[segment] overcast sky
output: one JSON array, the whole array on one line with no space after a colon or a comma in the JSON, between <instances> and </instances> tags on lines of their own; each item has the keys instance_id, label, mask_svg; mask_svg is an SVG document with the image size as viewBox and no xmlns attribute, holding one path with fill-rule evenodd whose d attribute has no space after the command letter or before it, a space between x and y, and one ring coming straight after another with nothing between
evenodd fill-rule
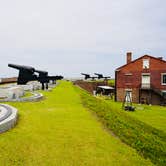
<instances>
[{"instance_id":1,"label":"overcast sky","mask_svg":"<svg viewBox=\"0 0 166 166\"><path fill-rule=\"evenodd\" d=\"M166 0L0 0L0 77L15 76L17 75L17 71L8 67L7 64L11 63L35 66L37 69L48 70L50 74L61 74L67 77L76 77L80 76L80 72L85 72L90 73L99 72L114 77L114 69L126 63L126 52L129 51L133 52L133 59L137 58L142 55L147 54L158 57L162 56L166 59Z\"/></svg>"}]
</instances>

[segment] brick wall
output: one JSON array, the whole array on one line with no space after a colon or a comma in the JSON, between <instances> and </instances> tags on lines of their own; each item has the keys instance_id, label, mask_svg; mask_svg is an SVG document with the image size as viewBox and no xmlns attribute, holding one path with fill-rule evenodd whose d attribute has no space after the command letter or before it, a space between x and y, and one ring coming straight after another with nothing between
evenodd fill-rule
<instances>
[{"instance_id":1,"label":"brick wall","mask_svg":"<svg viewBox=\"0 0 166 166\"><path fill-rule=\"evenodd\" d=\"M10 78L1 78L1 80L0 84L11 83L17 82L17 77L12 77Z\"/></svg>"},{"instance_id":2,"label":"brick wall","mask_svg":"<svg viewBox=\"0 0 166 166\"><path fill-rule=\"evenodd\" d=\"M108 85L107 81L97 82L93 81L95 82L85 81L75 81L74 84L79 86L84 89L93 94L93 91L96 90L97 86L101 86Z\"/></svg>"},{"instance_id":3,"label":"brick wall","mask_svg":"<svg viewBox=\"0 0 166 166\"><path fill-rule=\"evenodd\" d=\"M123 88L118 88L117 95L117 97L118 101L123 102L126 94L126 90L128 90ZM139 89L133 88L135 89L131 89L132 93L132 102L137 103L139 102Z\"/></svg>"},{"instance_id":4,"label":"brick wall","mask_svg":"<svg viewBox=\"0 0 166 166\"><path fill-rule=\"evenodd\" d=\"M139 91L140 87L141 89L142 78L142 74L147 73L150 75L150 84L151 88L161 90L166 90L166 85L162 85L161 81L162 73L166 73L166 61L146 55L128 64L123 66L120 68L116 70L116 93L117 95L116 100L119 101L123 101L125 96L125 89L132 89L132 94L133 102L134 102L138 103L139 101ZM160 103L160 96L155 94L156 93L152 93L152 102L153 104L157 104ZM143 68L143 59L148 59L149 61L149 68Z\"/></svg>"}]
</instances>

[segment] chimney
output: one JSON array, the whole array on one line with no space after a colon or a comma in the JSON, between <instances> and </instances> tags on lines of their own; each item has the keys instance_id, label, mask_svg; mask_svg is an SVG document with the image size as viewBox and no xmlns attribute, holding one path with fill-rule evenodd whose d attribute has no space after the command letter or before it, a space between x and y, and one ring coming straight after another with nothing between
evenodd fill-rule
<instances>
[{"instance_id":1,"label":"chimney","mask_svg":"<svg viewBox=\"0 0 166 166\"><path fill-rule=\"evenodd\" d=\"M131 62L132 60L132 53L131 52L127 52L127 64Z\"/></svg>"},{"instance_id":2,"label":"chimney","mask_svg":"<svg viewBox=\"0 0 166 166\"><path fill-rule=\"evenodd\" d=\"M158 59L163 60L163 57L158 57Z\"/></svg>"}]
</instances>

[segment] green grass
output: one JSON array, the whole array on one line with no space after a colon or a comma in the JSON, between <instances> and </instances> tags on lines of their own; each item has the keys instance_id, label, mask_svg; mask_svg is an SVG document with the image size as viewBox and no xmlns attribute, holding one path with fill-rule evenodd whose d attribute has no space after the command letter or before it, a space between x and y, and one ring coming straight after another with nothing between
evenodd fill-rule
<instances>
[{"instance_id":1,"label":"green grass","mask_svg":"<svg viewBox=\"0 0 166 166\"><path fill-rule=\"evenodd\" d=\"M162 165L164 166L166 162L166 133L161 130L159 130L150 125L131 116L124 111L121 110L118 104L111 104L104 100L96 98L86 92L82 90L77 88L78 92L79 92L83 102L84 106L88 108L94 112L105 125L106 127L112 131L124 142L134 148L142 155L146 158L148 158L154 163L158 165Z\"/></svg>"},{"instance_id":2,"label":"green grass","mask_svg":"<svg viewBox=\"0 0 166 166\"><path fill-rule=\"evenodd\" d=\"M24 97L23 95L21 98L25 98L32 97L34 95L29 91L25 91Z\"/></svg>"},{"instance_id":3,"label":"green grass","mask_svg":"<svg viewBox=\"0 0 166 166\"><path fill-rule=\"evenodd\" d=\"M157 129L162 130L166 133L166 107L160 106L154 106L144 105L134 104L134 107L137 109L133 112L125 111L125 113L140 120L141 121L147 123L147 124L152 126ZM111 100L104 100L115 110L122 110L122 103L118 102L115 102Z\"/></svg>"},{"instance_id":4,"label":"green grass","mask_svg":"<svg viewBox=\"0 0 166 166\"><path fill-rule=\"evenodd\" d=\"M108 79L108 84L111 86L115 86L115 79L110 79L109 81Z\"/></svg>"},{"instance_id":5,"label":"green grass","mask_svg":"<svg viewBox=\"0 0 166 166\"><path fill-rule=\"evenodd\" d=\"M137 118L142 121L160 130L163 130L166 134L166 107L158 106L148 106L142 105L142 106L137 105L136 110L134 113L129 112L128 114L129 114L134 117Z\"/></svg>"},{"instance_id":6,"label":"green grass","mask_svg":"<svg viewBox=\"0 0 166 166\"><path fill-rule=\"evenodd\" d=\"M114 166L121 165L125 166L138 165L142 166L153 165L150 161L143 158L137 154L135 150L124 144L120 140L109 133L103 127L90 112L82 106L82 103L77 91L70 82L63 82L55 88L52 92L42 92L45 96L45 100L39 102L9 103L19 109L19 118L18 123L14 128L7 132L0 135L0 165L10 166L19 165L32 165L75 166L105 166L109 165Z\"/></svg>"}]
</instances>

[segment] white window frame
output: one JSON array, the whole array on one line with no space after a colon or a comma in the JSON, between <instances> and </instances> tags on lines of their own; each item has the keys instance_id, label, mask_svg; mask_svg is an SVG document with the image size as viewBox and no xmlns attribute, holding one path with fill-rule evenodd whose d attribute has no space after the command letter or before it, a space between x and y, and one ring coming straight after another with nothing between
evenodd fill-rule
<instances>
[{"instance_id":1,"label":"white window frame","mask_svg":"<svg viewBox=\"0 0 166 166\"><path fill-rule=\"evenodd\" d=\"M166 83L163 83L163 75L166 75L166 73L161 73L161 85L166 85Z\"/></svg>"},{"instance_id":2,"label":"white window frame","mask_svg":"<svg viewBox=\"0 0 166 166\"><path fill-rule=\"evenodd\" d=\"M142 76L141 81L142 84L142 80L143 76L149 76L150 78L150 84L151 82L151 74L149 73L142 73L142 74L141 78Z\"/></svg>"},{"instance_id":3,"label":"white window frame","mask_svg":"<svg viewBox=\"0 0 166 166\"><path fill-rule=\"evenodd\" d=\"M150 59L143 59L143 69L149 69L150 67Z\"/></svg>"}]
</instances>

